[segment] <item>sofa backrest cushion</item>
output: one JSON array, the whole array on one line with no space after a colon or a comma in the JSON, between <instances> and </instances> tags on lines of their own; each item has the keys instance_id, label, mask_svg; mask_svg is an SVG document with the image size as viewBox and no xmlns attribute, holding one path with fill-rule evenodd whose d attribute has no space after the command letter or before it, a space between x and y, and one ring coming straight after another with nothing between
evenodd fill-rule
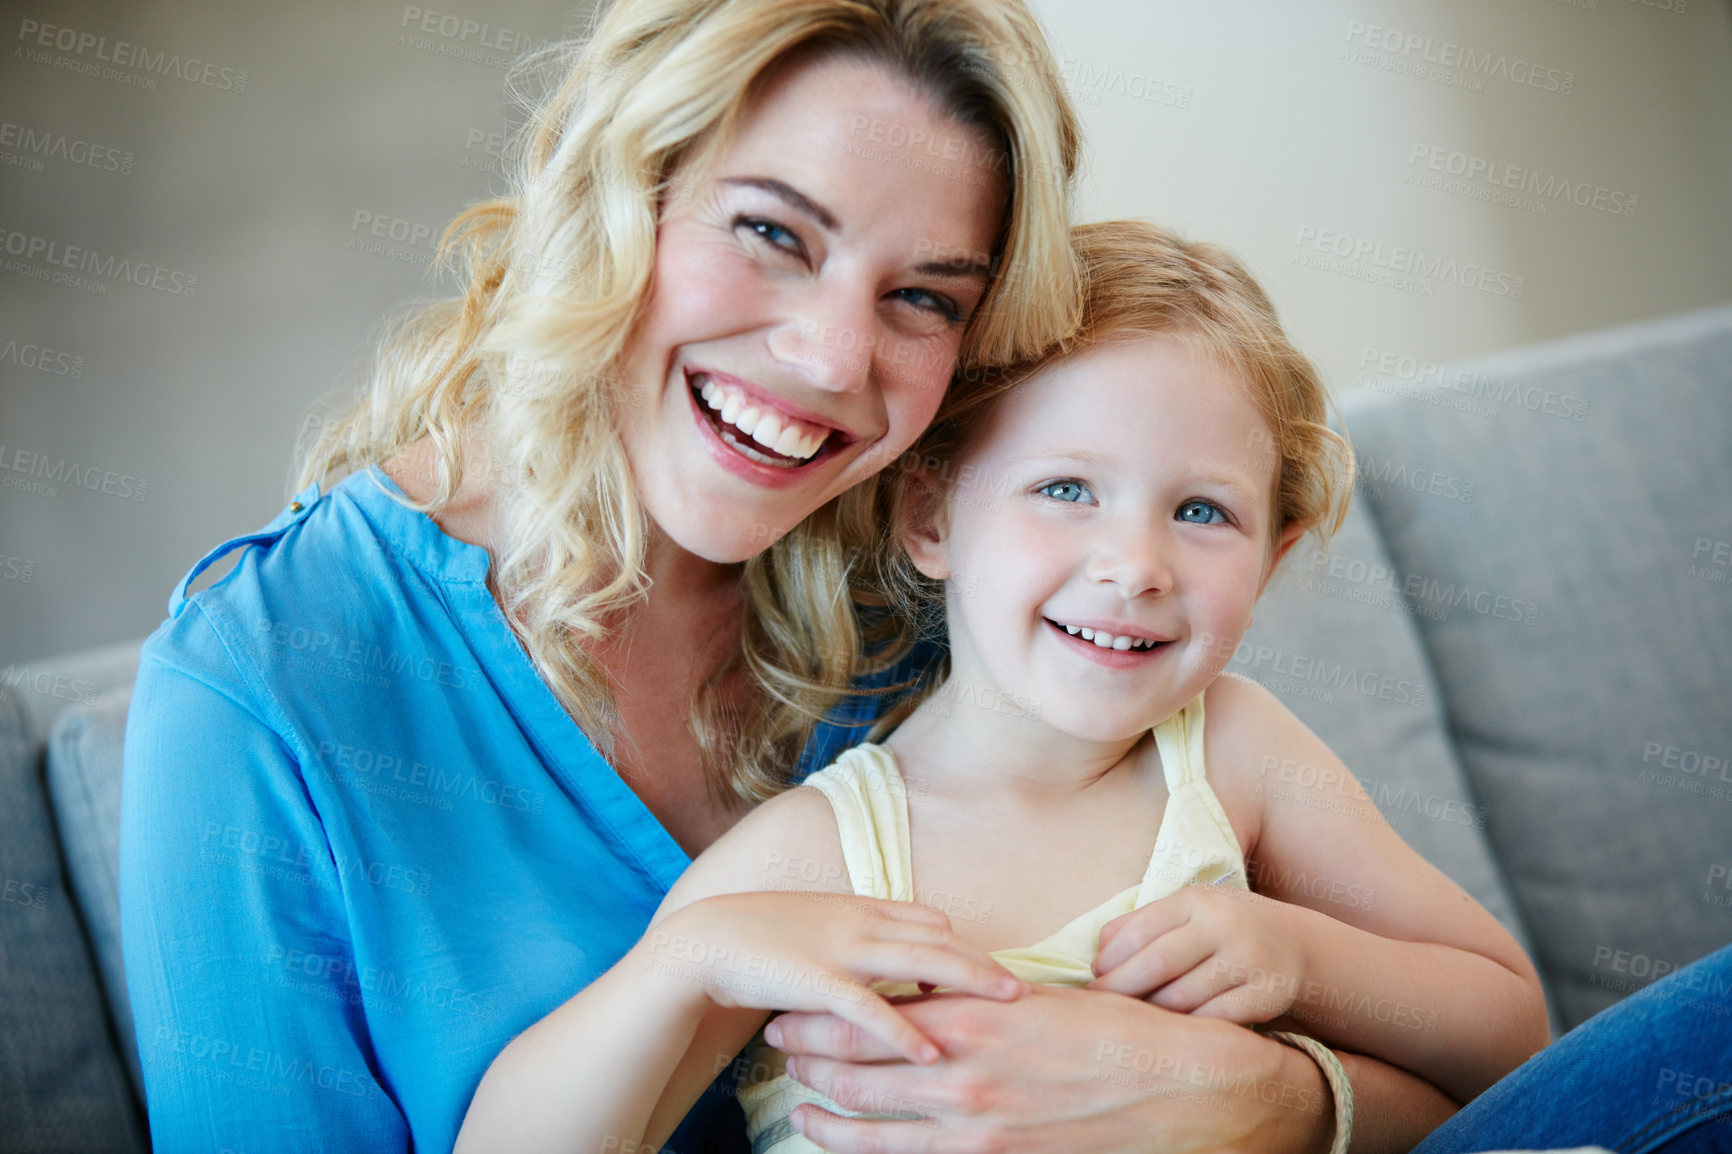
<instances>
[{"instance_id":1,"label":"sofa backrest cushion","mask_svg":"<svg viewBox=\"0 0 1732 1154\"><path fill-rule=\"evenodd\" d=\"M1732 306L1512 352L1349 395L1342 404L1361 464L1360 489L1394 564L1384 591L1408 601L1443 692L1458 751L1565 1025L1576 1024L1624 995L1732 940L1732 538ZM1721 993L1717 1012L1732 1013L1732 1001Z\"/></svg>"},{"instance_id":2,"label":"sofa backrest cushion","mask_svg":"<svg viewBox=\"0 0 1732 1154\"><path fill-rule=\"evenodd\" d=\"M1286 558L1256 608L1254 621L1228 667L1266 686L1342 759L1404 840L1486 906L1525 946L1529 941L1485 836L1485 817L1455 755L1439 691L1406 601L1379 588L1390 565L1369 514L1356 502L1326 551L1304 541ZM1369 894L1335 886L1336 879L1305 879L1308 887L1335 894L1345 903L1376 900L1374 884ZM1305 769L1276 765L1263 774L1269 790L1313 783L1286 780Z\"/></svg>"},{"instance_id":3,"label":"sofa backrest cushion","mask_svg":"<svg viewBox=\"0 0 1732 1154\"><path fill-rule=\"evenodd\" d=\"M73 896L78 903L108 1002L120 1051L140 1101L144 1093L121 951L118 873L122 748L131 687L124 686L100 697L96 702L67 711L57 723L48 743L46 785L56 819Z\"/></svg>"},{"instance_id":4,"label":"sofa backrest cushion","mask_svg":"<svg viewBox=\"0 0 1732 1154\"><path fill-rule=\"evenodd\" d=\"M126 1075L111 1038L102 992L62 869L51 815L42 788L40 751L15 689L0 691L0 1072L0 1149L55 1151L143 1151L147 1146Z\"/></svg>"},{"instance_id":5,"label":"sofa backrest cushion","mask_svg":"<svg viewBox=\"0 0 1732 1154\"><path fill-rule=\"evenodd\" d=\"M0 670L0 692L13 696L24 716L28 741L39 750L44 746L57 720L66 710L93 703L106 694L131 685L137 674L141 641L135 640L45 659L11 664Z\"/></svg>"}]
</instances>

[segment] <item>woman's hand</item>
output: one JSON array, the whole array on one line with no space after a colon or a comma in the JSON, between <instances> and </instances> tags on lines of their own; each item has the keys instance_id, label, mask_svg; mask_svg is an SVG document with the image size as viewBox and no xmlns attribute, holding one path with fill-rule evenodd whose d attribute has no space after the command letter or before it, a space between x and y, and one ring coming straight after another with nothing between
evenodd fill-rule
<instances>
[{"instance_id":1,"label":"woman's hand","mask_svg":"<svg viewBox=\"0 0 1732 1154\"><path fill-rule=\"evenodd\" d=\"M787 1014L770 1021L767 1040L790 1054L789 1073L846 1109L871 1110L876 1102L918 1103L926 1121L870 1121L845 1118L806 1104L793 1114L794 1124L819 1145L838 1154L897 1154L970 1150L1095 1152L1241 1150L1276 1152L1328 1150L1333 1132L1333 1109L1328 1088L1315 1064L1302 1053L1230 1023L1177 1014L1109 993L1038 986L1012 1005L944 994L906 1001L898 1009L945 1052L943 1061L923 1068L900 1063L885 1045L852 1025L827 1015Z\"/></svg>"},{"instance_id":2,"label":"woman's hand","mask_svg":"<svg viewBox=\"0 0 1732 1154\"><path fill-rule=\"evenodd\" d=\"M709 1003L724 1008L828 1012L883 1041L893 1055L921 1064L938 1060L941 1051L868 983L885 980L941 986L991 999L1015 1000L1027 987L983 951L957 937L943 913L917 904L822 893L754 892L709 897L686 906L655 926L637 947L646 969L663 977L696 983Z\"/></svg>"},{"instance_id":3,"label":"woman's hand","mask_svg":"<svg viewBox=\"0 0 1732 1154\"><path fill-rule=\"evenodd\" d=\"M1164 1009L1247 1024L1271 1021L1287 1012L1298 998L1307 978L1304 920L1324 916L1240 890L1194 884L1105 924L1100 934L1100 951L1094 964L1095 979L1088 987L1142 998Z\"/></svg>"}]
</instances>

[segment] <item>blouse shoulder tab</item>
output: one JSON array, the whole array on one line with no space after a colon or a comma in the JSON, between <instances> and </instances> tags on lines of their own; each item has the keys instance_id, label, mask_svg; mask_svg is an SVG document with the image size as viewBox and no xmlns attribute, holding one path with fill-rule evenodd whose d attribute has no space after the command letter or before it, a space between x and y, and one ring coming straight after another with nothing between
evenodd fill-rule
<instances>
[{"instance_id":1,"label":"blouse shoulder tab","mask_svg":"<svg viewBox=\"0 0 1732 1154\"><path fill-rule=\"evenodd\" d=\"M279 538L290 528L305 518L323 497L316 482L298 494L273 520L260 530L231 539L214 548L196 563L176 586L168 602L169 617L177 617L187 601L188 590L195 581L214 564L237 549L272 543Z\"/></svg>"}]
</instances>

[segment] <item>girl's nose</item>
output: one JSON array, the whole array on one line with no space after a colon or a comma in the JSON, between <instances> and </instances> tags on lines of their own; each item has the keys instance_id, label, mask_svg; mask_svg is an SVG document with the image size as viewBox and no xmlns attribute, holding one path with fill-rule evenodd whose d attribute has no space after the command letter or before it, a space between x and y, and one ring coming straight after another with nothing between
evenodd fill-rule
<instances>
[{"instance_id":1,"label":"girl's nose","mask_svg":"<svg viewBox=\"0 0 1732 1154\"><path fill-rule=\"evenodd\" d=\"M1126 600L1146 595L1171 592L1174 582L1169 535L1145 524L1133 528L1123 527L1110 533L1091 557L1086 572L1091 581L1116 585Z\"/></svg>"}]
</instances>

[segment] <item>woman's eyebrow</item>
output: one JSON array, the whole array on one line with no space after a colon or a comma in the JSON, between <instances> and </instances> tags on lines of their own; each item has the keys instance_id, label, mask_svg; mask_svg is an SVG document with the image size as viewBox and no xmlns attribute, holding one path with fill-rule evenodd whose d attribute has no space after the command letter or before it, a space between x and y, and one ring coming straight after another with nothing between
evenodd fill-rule
<instances>
[{"instance_id":1,"label":"woman's eyebrow","mask_svg":"<svg viewBox=\"0 0 1732 1154\"><path fill-rule=\"evenodd\" d=\"M945 278L961 279L988 278L992 267L987 257L975 257L960 257L954 260L927 262L915 266L914 271L917 275Z\"/></svg>"},{"instance_id":2,"label":"woman's eyebrow","mask_svg":"<svg viewBox=\"0 0 1732 1154\"><path fill-rule=\"evenodd\" d=\"M840 224L833 213L783 181L768 177L737 176L720 179L722 184L759 189L776 197L796 210L812 218L827 231L837 232ZM983 279L989 277L991 270L990 260L984 256L970 255L949 260L923 262L912 269L918 275L950 279Z\"/></svg>"},{"instance_id":3,"label":"woman's eyebrow","mask_svg":"<svg viewBox=\"0 0 1732 1154\"><path fill-rule=\"evenodd\" d=\"M786 183L774 178L743 176L723 178L721 183L758 189L777 197L793 208L809 216L828 231L836 231L840 224L831 212Z\"/></svg>"}]
</instances>

